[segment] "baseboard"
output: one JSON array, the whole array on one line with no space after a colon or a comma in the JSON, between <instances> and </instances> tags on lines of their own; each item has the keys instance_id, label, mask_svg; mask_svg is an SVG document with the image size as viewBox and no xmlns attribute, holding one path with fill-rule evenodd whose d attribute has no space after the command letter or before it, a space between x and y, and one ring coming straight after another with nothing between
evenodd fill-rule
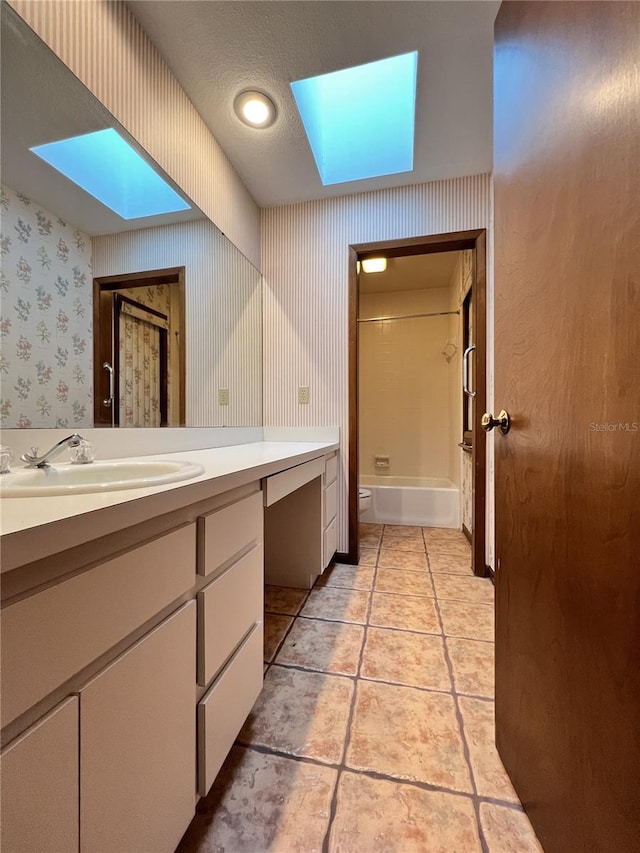
<instances>
[{"instance_id":1,"label":"baseboard","mask_svg":"<svg viewBox=\"0 0 640 853\"><path fill-rule=\"evenodd\" d=\"M465 536L469 542L471 545L472 543L472 533L468 530L464 524L462 524L462 531Z\"/></svg>"},{"instance_id":2,"label":"baseboard","mask_svg":"<svg viewBox=\"0 0 640 853\"><path fill-rule=\"evenodd\" d=\"M333 557L333 561L343 564L350 565L357 565L357 561L349 553L343 552L336 552Z\"/></svg>"}]
</instances>

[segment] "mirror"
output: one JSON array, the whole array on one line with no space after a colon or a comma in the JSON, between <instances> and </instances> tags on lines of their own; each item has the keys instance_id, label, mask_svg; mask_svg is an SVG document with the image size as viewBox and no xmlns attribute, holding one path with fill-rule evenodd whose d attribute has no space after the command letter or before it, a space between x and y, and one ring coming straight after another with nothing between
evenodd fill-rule
<instances>
[{"instance_id":1,"label":"mirror","mask_svg":"<svg viewBox=\"0 0 640 853\"><path fill-rule=\"evenodd\" d=\"M260 273L159 168L101 104L6 3L1 4L1 158L2 186L0 194L2 271L0 281L0 422L3 428L61 428L72 431L91 426L256 426L262 423L262 317ZM30 150L34 147L112 128L153 168L186 204L185 209L127 220L86 192ZM110 399L110 374L103 362L115 368L114 399ZM112 357L106 358L93 323ZM100 299L109 303L107 315L101 315Z\"/></svg>"}]
</instances>

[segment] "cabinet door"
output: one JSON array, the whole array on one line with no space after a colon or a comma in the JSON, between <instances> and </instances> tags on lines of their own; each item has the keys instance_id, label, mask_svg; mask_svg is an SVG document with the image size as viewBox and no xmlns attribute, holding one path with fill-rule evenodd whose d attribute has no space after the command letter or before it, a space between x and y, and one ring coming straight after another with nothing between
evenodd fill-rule
<instances>
[{"instance_id":1,"label":"cabinet door","mask_svg":"<svg viewBox=\"0 0 640 853\"><path fill-rule=\"evenodd\" d=\"M147 635L81 690L81 748L80 771L81 799L81 850L85 853L121 853L125 851L151 851L158 853L173 852L195 812L195 762L196 604L192 600Z\"/></svg>"},{"instance_id":2,"label":"cabinet door","mask_svg":"<svg viewBox=\"0 0 640 853\"><path fill-rule=\"evenodd\" d=\"M78 698L72 697L61 704L12 743L2 752L1 797L2 819L0 847L4 853L72 853L78 850L78 798L79 776Z\"/></svg>"}]
</instances>

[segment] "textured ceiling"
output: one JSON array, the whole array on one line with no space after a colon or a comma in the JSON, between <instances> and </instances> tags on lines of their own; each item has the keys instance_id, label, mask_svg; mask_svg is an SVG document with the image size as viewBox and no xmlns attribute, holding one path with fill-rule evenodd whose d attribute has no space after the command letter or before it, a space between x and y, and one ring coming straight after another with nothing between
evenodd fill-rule
<instances>
[{"instance_id":1,"label":"textured ceiling","mask_svg":"<svg viewBox=\"0 0 640 853\"><path fill-rule=\"evenodd\" d=\"M422 255L405 256L388 259L387 268L384 272L367 274L362 272L359 277L359 289L361 294L380 293L395 291L423 290L435 288L449 288L460 252L455 251Z\"/></svg>"},{"instance_id":2,"label":"textured ceiling","mask_svg":"<svg viewBox=\"0 0 640 853\"><path fill-rule=\"evenodd\" d=\"M333 0L329 2L264 0L256 2L205 0L131 0L127 3L167 62L258 203L263 207L490 171L492 166L492 62L493 24L500 2L463 2ZM414 170L409 173L323 187L289 88L292 81L414 50L419 50ZM232 108L235 96L246 88L260 88L273 98L280 114L272 128L257 130L241 125Z\"/></svg>"}]
</instances>

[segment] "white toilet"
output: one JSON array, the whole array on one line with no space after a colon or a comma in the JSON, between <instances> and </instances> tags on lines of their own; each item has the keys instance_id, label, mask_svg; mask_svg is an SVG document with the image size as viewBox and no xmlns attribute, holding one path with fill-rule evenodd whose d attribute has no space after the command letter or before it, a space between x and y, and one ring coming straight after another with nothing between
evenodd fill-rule
<instances>
[{"instance_id":1,"label":"white toilet","mask_svg":"<svg viewBox=\"0 0 640 853\"><path fill-rule=\"evenodd\" d=\"M371 490L363 488L359 488L359 511L360 515L366 512L371 506L372 497L371 494Z\"/></svg>"}]
</instances>

